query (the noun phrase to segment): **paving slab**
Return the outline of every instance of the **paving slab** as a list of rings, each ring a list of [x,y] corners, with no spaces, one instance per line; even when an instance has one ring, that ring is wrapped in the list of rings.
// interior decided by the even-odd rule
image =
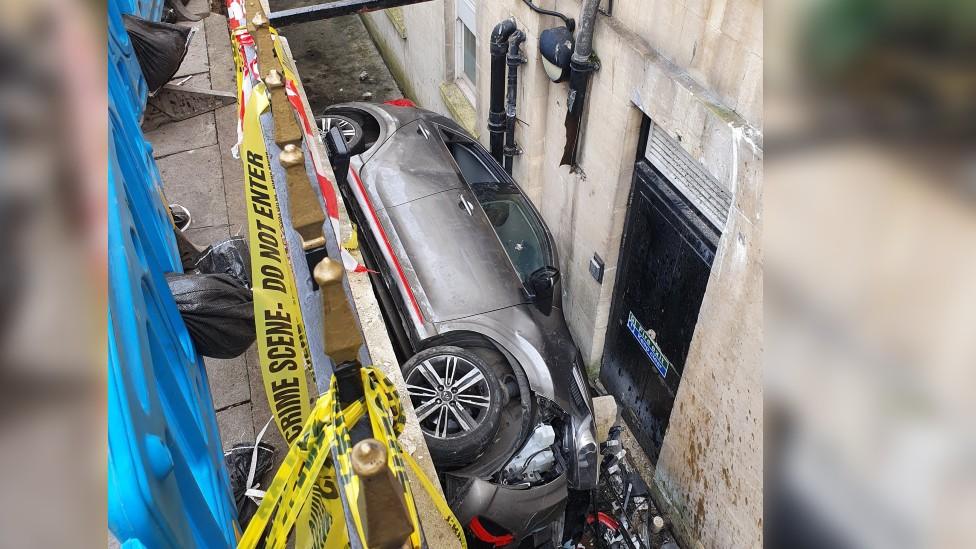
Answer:
[[[153,144],[153,154],[156,159],[177,153],[197,149],[217,144],[217,136],[214,118],[214,113],[206,113],[183,121],[167,123],[146,134],[146,139]]]
[[[176,78],[193,74],[209,73],[209,64],[205,30],[203,21],[199,21],[187,26],[197,29],[191,38],[187,53],[178,71],[173,77]]]
[[[196,228],[227,225],[227,211],[225,202],[218,147],[214,145],[207,147],[178,153],[157,160],[157,165],[162,176],[164,191],[169,202],[178,202],[190,210]]]
[[[270,407],[265,390],[256,346],[252,346],[245,355],[248,372],[248,378],[252,397],[251,401],[252,429],[255,434],[260,432],[272,415]],[[288,447],[276,425],[272,422],[261,441],[266,442],[277,448],[276,462],[272,470],[277,470],[286,453]]]
[[[220,225],[208,227],[193,228],[195,224],[191,223],[191,227],[183,234],[194,244],[201,248],[204,248],[219,241],[229,238],[230,234],[230,229],[228,225]],[[194,214],[191,210],[191,216]]]
[[[200,73],[200,74],[178,77],[171,80],[170,84],[208,90],[212,89],[211,84],[211,77],[209,73]]]
[[[237,104],[220,108],[216,112],[217,135],[221,164],[228,219],[232,234],[238,234],[247,235],[247,215],[243,182],[244,176],[241,160],[233,158],[231,152],[232,148],[237,141]]]
[[[254,431],[251,419],[251,407],[246,403],[240,405],[231,407],[221,411],[217,412],[217,421],[222,443],[222,447],[225,451],[230,449],[237,443],[254,441]]]
[[[209,0],[189,0],[185,5],[188,12],[192,14],[199,15],[205,15],[210,13],[210,4]]]
[[[238,404],[247,403],[250,399],[250,389],[245,358],[244,354],[231,359],[224,359],[204,358],[212,394],[214,408],[219,411]]]
[[[210,74],[210,79],[215,90],[236,92],[236,72],[233,54],[231,47],[227,17],[217,14],[213,14],[204,21],[207,40]]]

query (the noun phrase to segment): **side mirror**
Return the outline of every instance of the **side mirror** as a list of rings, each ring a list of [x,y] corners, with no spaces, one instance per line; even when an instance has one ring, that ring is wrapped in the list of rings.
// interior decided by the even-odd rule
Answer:
[[[333,126],[328,132],[324,141],[337,183],[345,184],[349,169],[350,157],[349,151],[345,140],[342,136],[337,127]]]
[[[537,269],[529,277],[528,286],[533,295],[533,301],[538,310],[547,316],[551,313],[554,297],[554,292],[556,284],[559,280],[560,276],[559,270],[554,267],[548,266]]]

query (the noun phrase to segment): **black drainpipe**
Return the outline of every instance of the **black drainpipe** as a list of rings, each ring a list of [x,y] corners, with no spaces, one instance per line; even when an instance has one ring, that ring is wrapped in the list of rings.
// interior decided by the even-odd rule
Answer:
[[[582,117],[588,83],[591,73],[598,68],[598,64],[592,57],[592,43],[593,29],[599,6],[601,0],[584,0],[578,24],[575,50],[571,60],[571,72],[569,80],[570,89],[567,104],[568,109],[565,121],[566,135],[566,143],[560,165],[568,165],[575,166],[578,146],[580,123]]]
[[[502,21],[495,26],[492,32],[490,40],[491,71],[490,80],[490,104],[488,120],[488,130],[490,134],[490,153],[499,163],[503,163],[504,135],[506,122],[505,111],[505,81],[507,42],[511,34],[516,31],[515,20],[510,18]]]
[[[519,50],[520,46],[525,40],[525,34],[521,31],[516,30],[509,40],[508,54],[506,58],[508,67],[507,84],[505,135],[504,158],[504,167],[508,174],[512,174],[513,157],[520,153],[514,137],[516,118],[516,107],[518,66],[526,62]]]

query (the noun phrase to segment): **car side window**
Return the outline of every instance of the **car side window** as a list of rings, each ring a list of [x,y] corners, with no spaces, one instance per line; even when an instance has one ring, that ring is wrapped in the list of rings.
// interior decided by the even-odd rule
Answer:
[[[525,198],[518,189],[510,185],[487,183],[471,185],[486,215],[523,283],[527,283],[531,274],[538,269],[548,265],[544,230],[538,222],[533,211]]]
[[[500,179],[487,163],[494,162],[477,145],[454,133],[445,131],[446,143],[463,177],[474,193],[523,283],[527,284],[530,275],[538,269],[549,265],[549,252],[545,230],[528,200],[515,185]]]
[[[458,166],[465,180],[470,183],[475,182],[498,182],[497,178],[485,164],[470,144],[458,141],[448,142],[447,145]]]

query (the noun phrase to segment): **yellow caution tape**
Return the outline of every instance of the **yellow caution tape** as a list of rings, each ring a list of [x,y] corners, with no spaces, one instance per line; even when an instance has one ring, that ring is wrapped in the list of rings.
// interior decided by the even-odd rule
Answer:
[[[242,538],[238,547],[251,548],[262,542],[269,548],[285,547],[291,530],[305,517],[315,517],[317,526],[308,530],[319,534],[311,546],[329,549],[348,547],[349,528],[355,529],[359,539],[364,539],[363,522],[356,505],[360,481],[352,472],[348,429],[365,415],[369,417],[373,436],[387,447],[388,465],[400,482],[414,530],[410,538],[410,547],[422,548],[421,530],[416,508],[405,469],[409,465],[441,515],[451,526],[462,548],[467,548],[462,528],[440,493],[409,454],[405,453],[397,440],[405,423],[405,417],[393,384],[377,369],[364,367],[361,371],[365,398],[341,409],[336,397],[337,387],[334,377],[329,391],[320,397],[303,429],[292,445]],[[326,499],[308,506],[313,488],[319,482]],[[345,490],[350,505],[345,513],[339,504],[339,490]]]
[[[252,91],[245,113],[241,158],[244,165],[246,199],[258,354],[266,393],[276,422],[286,441],[290,443],[298,436],[310,413],[309,395],[305,370],[310,363],[302,316],[286,246],[286,240],[271,173],[270,163],[260,123],[260,115],[270,105],[265,84],[258,84]]]
[[[387,448],[389,468],[400,482],[413,530],[409,543],[414,548],[422,547],[422,529],[405,467],[410,467],[442,517],[450,525],[463,549],[467,545],[461,526],[441,494],[409,454],[404,452],[397,439],[405,424],[405,416],[394,386],[377,368],[361,369],[365,398],[342,409],[336,395],[336,380],[311,408],[306,373],[310,357],[280,210],[274,188],[260,117],[271,103],[265,85],[259,82],[249,91],[242,119],[241,159],[244,167],[258,352],[264,385],[276,424],[291,447],[239,543],[239,547],[285,547],[293,530],[297,548],[336,549],[349,547],[350,539],[365,540],[364,526],[356,504],[360,489],[358,477],[352,473],[349,428],[368,415],[374,437]],[[243,94],[244,62],[241,49],[235,48],[239,96]],[[348,249],[356,248],[355,232],[344,245]],[[287,80],[295,78],[287,66],[283,67]],[[281,56],[279,43],[274,47]]]
[[[246,202],[258,353],[265,390],[274,419],[285,440],[290,444],[298,437],[311,412],[306,370],[310,362],[303,320],[286,245],[285,235],[271,173],[268,155],[259,117],[270,106],[265,84],[258,84],[251,91],[244,115],[241,159],[244,165]],[[313,487],[297,532],[298,548],[317,547],[315,541],[326,537],[330,528],[329,517],[342,512],[338,499],[330,499],[326,478]]]

